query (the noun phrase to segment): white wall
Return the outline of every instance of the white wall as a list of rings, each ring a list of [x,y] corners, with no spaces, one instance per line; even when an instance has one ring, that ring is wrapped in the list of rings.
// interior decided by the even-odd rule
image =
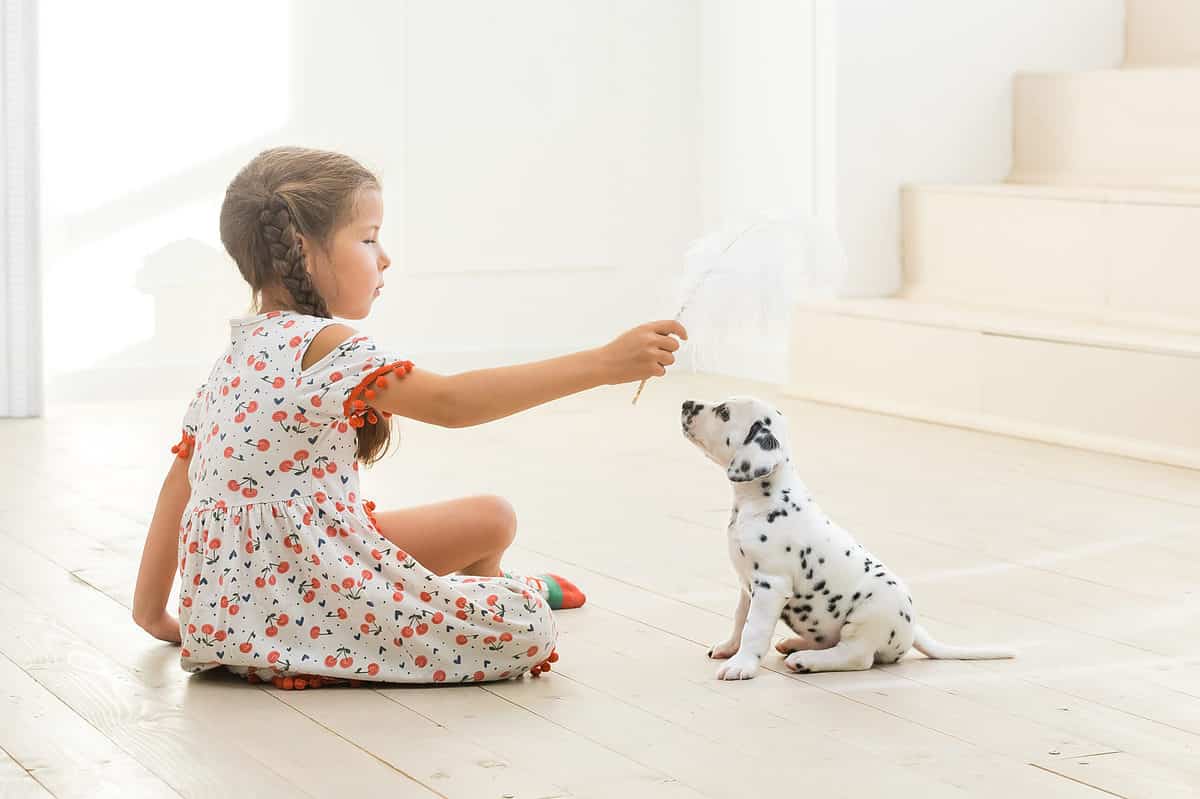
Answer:
[[[703,221],[706,231],[755,215],[765,209],[790,208],[812,211],[814,80],[811,46],[813,33],[811,0],[702,0],[701,94],[703,110],[702,161]]]
[[[816,150],[823,141],[819,133],[819,72],[814,57],[814,40],[824,31],[815,12],[824,0],[703,0],[701,20],[701,68],[702,126],[701,149],[703,227],[706,232],[742,224],[764,211],[787,209],[811,214],[821,209],[816,185],[822,180]],[[698,365],[735,376],[778,382],[786,381],[788,330],[781,319],[768,325],[746,324],[705,340],[704,331],[693,331]],[[684,365],[692,364],[685,350]]]
[[[700,233],[700,8],[697,0],[524,0],[510,3],[359,0],[350,6],[305,0],[207,4],[202,10],[141,1],[108,6],[48,0],[42,5],[45,184],[47,366],[52,397],[102,390],[116,379],[136,380],[147,393],[146,373],[200,375],[226,339],[226,318],[246,311],[248,294],[218,241],[217,222],[223,190],[236,171],[260,149],[284,143],[340,149],[377,170],[384,183],[385,224],[381,239],[396,261],[385,291],[364,327],[408,349],[425,366],[435,353],[478,350],[549,354],[602,343],[626,327],[661,313],[664,275],[679,267],[685,244]],[[81,335],[80,322],[100,317],[104,333]]]
[[[169,4],[130,2],[115,6],[51,0],[39,4],[43,175],[44,340],[49,399],[168,391],[146,375],[164,375],[173,368],[195,375],[196,364],[214,358],[228,329],[224,318],[244,311],[249,297],[233,265],[225,258],[217,232],[218,210],[227,181],[255,152],[294,137],[327,142],[321,131],[302,130],[302,99],[296,88],[296,67],[306,59],[296,41],[293,8],[282,0],[266,0],[252,4],[214,3],[200,13]]]
[[[851,292],[860,295],[889,295],[900,287],[900,241],[899,186],[913,182],[989,183],[1004,180],[1011,166],[1012,75],[1021,70],[1073,70],[1118,66],[1123,55],[1123,0],[971,0],[837,0],[837,134],[836,141],[838,222],[853,273]]]
[[[227,317],[245,312],[248,294],[217,239],[218,209],[227,181],[256,151],[285,142],[341,149],[376,169],[385,183],[385,242],[397,264],[366,328],[411,349],[415,360],[437,367],[436,353],[498,350],[528,357],[597,344],[637,321],[672,314],[670,289],[687,243],[704,232],[766,208],[836,209],[858,293],[889,293],[899,282],[898,188],[903,182],[929,180],[991,181],[1003,178],[1009,160],[1011,75],[1018,69],[1102,66],[1120,59],[1120,0],[954,2],[950,0],[526,0],[507,3],[358,0],[352,7],[308,0],[210,3],[200,11],[141,0],[113,6],[47,0],[40,5],[44,178],[45,347],[51,397],[104,390],[114,379],[138,381],[144,393],[156,390],[145,374],[191,376],[224,344]],[[750,332],[721,359],[727,373],[777,380],[783,336]],[[82,334],[80,323],[102,318],[103,334]]]
[[[403,257],[414,306],[396,309],[403,338],[458,350],[532,349],[558,350],[598,344],[659,311],[653,291],[664,273],[678,266],[685,243],[699,231],[699,62],[698,6],[689,0],[494,3],[460,0],[448,3],[409,3],[405,22],[403,96]]]

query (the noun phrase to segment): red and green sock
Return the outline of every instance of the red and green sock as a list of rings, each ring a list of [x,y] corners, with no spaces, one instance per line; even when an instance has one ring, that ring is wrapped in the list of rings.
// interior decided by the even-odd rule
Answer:
[[[561,576],[553,574],[542,574],[534,576],[517,575],[505,572],[503,576],[526,584],[538,592],[547,602],[553,610],[578,608],[586,603],[586,597],[575,584]]]

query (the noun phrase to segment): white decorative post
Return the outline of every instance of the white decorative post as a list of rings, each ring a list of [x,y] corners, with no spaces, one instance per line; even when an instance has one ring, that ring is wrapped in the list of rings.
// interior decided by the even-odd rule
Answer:
[[[0,417],[39,416],[43,410],[39,245],[40,233],[37,107],[36,0],[0,0],[0,169],[0,362]]]

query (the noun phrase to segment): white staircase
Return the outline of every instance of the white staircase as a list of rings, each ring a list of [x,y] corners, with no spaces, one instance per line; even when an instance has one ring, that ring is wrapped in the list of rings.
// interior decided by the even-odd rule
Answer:
[[[1006,184],[979,186],[910,186],[902,191],[905,287],[894,299],[809,303],[798,309],[793,338],[790,394],[827,402],[1200,468],[1200,0],[1127,0],[1127,62],[1122,69],[1079,73],[1020,75],[1014,84],[1014,168]]]
[[[1032,73],[1017,75],[1014,84],[1013,170],[1009,181],[1036,184],[1104,185],[1200,188],[1200,78],[1200,63],[1194,68],[1118,69],[1056,74]],[[1195,32],[1200,39],[1200,19]]]
[[[1193,0],[1126,0],[1126,43],[1125,66],[1131,68],[1154,67],[1200,67],[1200,5]]]

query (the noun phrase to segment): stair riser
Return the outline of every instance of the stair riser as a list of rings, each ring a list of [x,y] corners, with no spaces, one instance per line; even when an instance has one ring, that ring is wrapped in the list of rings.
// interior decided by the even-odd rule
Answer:
[[[905,297],[929,301],[1068,311],[1120,318],[1162,316],[1176,318],[1183,326],[1200,317],[1200,206],[1142,205],[941,191],[913,186],[903,192]]]
[[[1193,0],[1126,0],[1126,47],[1125,64],[1132,67],[1167,66],[1200,66],[1200,4]]]
[[[1200,70],[1111,71],[1017,76],[1014,83],[1014,163],[1010,181],[1021,183],[1152,187],[1200,187]]]
[[[1200,469],[1200,424],[1196,423],[1195,398],[1200,390],[1200,359],[1143,352],[1107,349],[803,310],[797,313],[792,339],[792,381],[788,394],[828,402]]]

